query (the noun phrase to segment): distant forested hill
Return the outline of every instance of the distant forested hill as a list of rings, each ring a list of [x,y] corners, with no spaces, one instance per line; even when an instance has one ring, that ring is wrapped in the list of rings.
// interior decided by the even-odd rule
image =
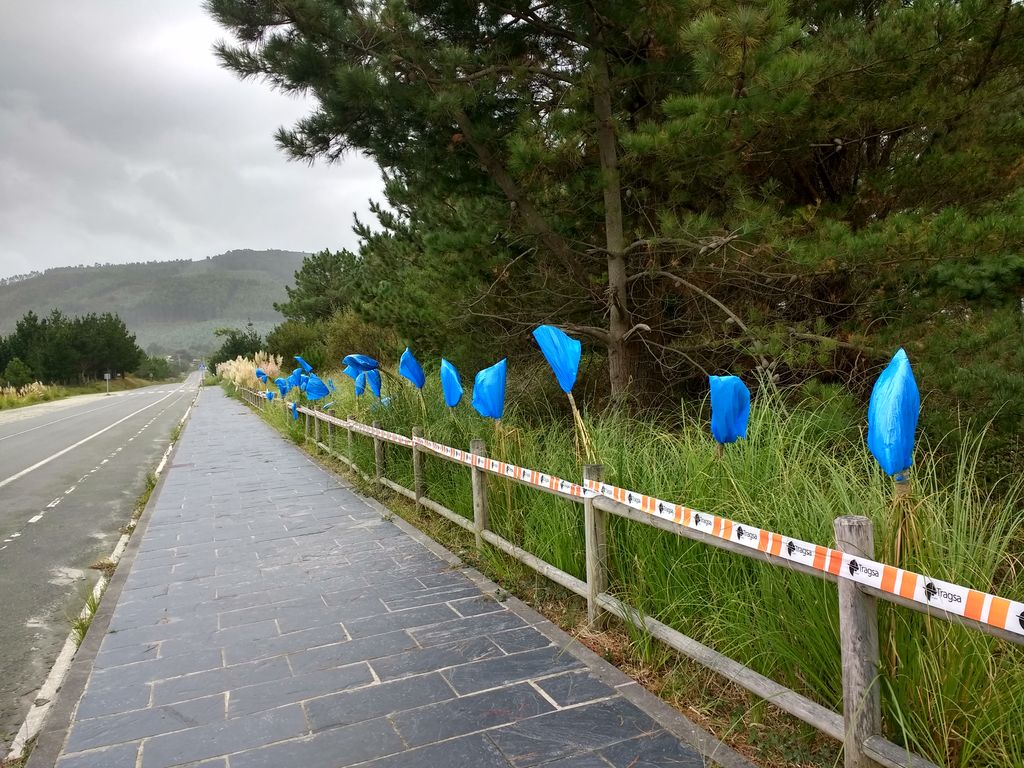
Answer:
[[[0,283],[0,335],[12,331],[16,322],[30,309],[42,316],[57,308],[69,315],[81,315],[92,312],[117,312],[136,335],[139,345],[158,354],[186,350],[196,353],[212,350],[218,345],[212,331],[221,327],[244,327],[249,321],[263,335],[282,319],[272,304],[286,300],[285,285],[291,282],[305,255],[300,252],[236,250],[199,261],[179,261],[59,268]]]

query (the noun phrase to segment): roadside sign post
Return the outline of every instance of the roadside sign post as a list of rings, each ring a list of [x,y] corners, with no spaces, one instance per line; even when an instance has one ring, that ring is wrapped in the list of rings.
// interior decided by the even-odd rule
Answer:
[[[108,372],[104,374],[104,379],[106,383],[106,395],[110,395],[110,386],[111,374]]]

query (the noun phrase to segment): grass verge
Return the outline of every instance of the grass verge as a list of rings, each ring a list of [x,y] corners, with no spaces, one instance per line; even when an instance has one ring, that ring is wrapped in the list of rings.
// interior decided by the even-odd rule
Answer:
[[[100,380],[81,385],[71,386],[32,384],[17,390],[10,387],[0,388],[0,410],[23,407],[45,402],[50,402],[79,395],[105,393],[107,390],[105,381]],[[120,392],[167,382],[180,380],[172,379],[157,381],[130,376],[110,381],[110,393]]]

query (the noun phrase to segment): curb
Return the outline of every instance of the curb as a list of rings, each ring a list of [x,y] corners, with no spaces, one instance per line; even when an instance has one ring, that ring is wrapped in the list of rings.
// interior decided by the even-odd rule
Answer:
[[[158,480],[118,562],[118,566],[108,583],[102,600],[93,616],[89,630],[58,685],[57,692],[40,724],[35,743],[25,764],[25,768],[53,768],[60,755],[75,710],[90,676],[95,659],[144,536],[167,477],[166,473],[160,474],[176,453],[181,440],[180,438],[169,446],[156,470]],[[203,390],[202,385],[178,424],[185,425]],[[48,684],[57,667],[54,666],[44,685]]]
[[[723,768],[757,768],[755,764],[707,731],[694,723],[662,699],[649,691],[635,680],[588,648],[520,599],[510,595],[503,601],[507,607],[547,637],[558,647],[586,664],[597,678],[614,689],[666,730],[701,754],[707,766],[719,766]],[[306,450],[307,458],[349,490],[356,493],[383,517],[415,541],[465,575],[486,594],[494,595],[506,591],[475,568],[467,565],[457,556],[375,498],[361,492],[350,484],[347,479],[319,460],[319,454]],[[25,768],[38,768],[30,765]],[[303,450],[304,446],[295,446]]]

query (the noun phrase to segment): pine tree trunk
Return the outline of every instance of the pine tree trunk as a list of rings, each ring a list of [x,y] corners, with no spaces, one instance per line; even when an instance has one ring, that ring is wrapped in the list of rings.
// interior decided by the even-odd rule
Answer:
[[[634,375],[633,364],[626,338],[630,325],[627,303],[627,279],[620,178],[617,155],[617,143],[612,114],[611,85],[606,54],[598,37],[598,44],[594,51],[594,107],[596,116],[605,214],[609,315],[609,331],[608,344],[610,385],[612,397],[617,399],[626,394]]]

